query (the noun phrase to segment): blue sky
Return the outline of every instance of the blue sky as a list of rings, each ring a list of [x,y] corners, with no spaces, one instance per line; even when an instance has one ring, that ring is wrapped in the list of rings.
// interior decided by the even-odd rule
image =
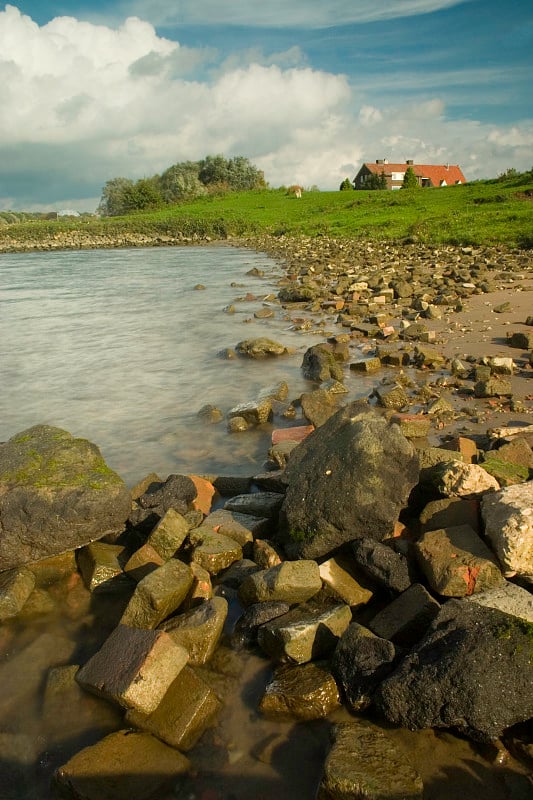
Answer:
[[[133,0],[50,1],[18,0],[0,6],[0,208],[95,210],[105,180],[118,176],[136,178],[157,173],[174,163],[216,153],[247,156],[263,170],[271,186],[293,183],[336,189],[345,176],[352,178],[363,161],[386,157],[392,162],[413,158],[420,163],[459,163],[468,179],[495,176],[509,167],[528,170],[533,164],[533,2],[526,0],[370,0]]]

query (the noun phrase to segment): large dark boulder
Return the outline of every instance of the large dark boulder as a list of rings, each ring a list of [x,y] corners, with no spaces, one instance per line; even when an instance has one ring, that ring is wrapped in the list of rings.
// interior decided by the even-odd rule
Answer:
[[[400,512],[418,478],[418,459],[413,446],[403,435],[397,425],[389,422],[382,414],[359,400],[341,409],[310,435],[293,451],[286,469],[287,491],[280,515],[280,538],[290,557],[312,559],[328,554],[345,543],[364,536],[380,541],[391,532]]]
[[[0,446],[0,571],[62,553],[85,545],[90,542],[122,531],[131,506],[130,493],[121,478],[107,466],[98,448],[88,440],[76,438],[66,431],[46,425],[37,425],[18,434]]]
[[[533,625],[517,617],[462,599],[449,601],[443,607],[424,638],[401,663],[397,670],[381,684],[374,698],[377,708],[394,724],[414,730],[433,727],[456,729],[476,740],[489,741],[500,737],[505,729],[533,717],[533,665],[532,661]]]
[[[333,352],[333,347],[327,343],[312,345],[304,355],[302,366],[302,371],[305,378],[312,381],[322,382],[331,379],[339,381],[343,380],[344,375],[342,367],[338,362]]]

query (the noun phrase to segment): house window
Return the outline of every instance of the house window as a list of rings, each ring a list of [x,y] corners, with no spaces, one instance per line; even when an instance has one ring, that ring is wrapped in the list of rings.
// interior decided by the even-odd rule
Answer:
[[[405,172],[392,172],[392,181],[403,181]]]

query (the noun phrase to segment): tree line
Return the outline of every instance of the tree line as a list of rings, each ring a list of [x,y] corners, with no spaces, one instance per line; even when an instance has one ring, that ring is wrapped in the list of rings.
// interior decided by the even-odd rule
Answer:
[[[136,211],[155,209],[205,195],[235,191],[242,191],[265,188],[266,184],[263,172],[250,162],[248,158],[240,156],[227,159],[220,155],[209,155],[199,161],[189,161],[176,163],[159,175],[140,179],[135,181],[124,177],[118,177],[108,180],[103,188],[98,213],[105,216],[114,216],[127,214]]]

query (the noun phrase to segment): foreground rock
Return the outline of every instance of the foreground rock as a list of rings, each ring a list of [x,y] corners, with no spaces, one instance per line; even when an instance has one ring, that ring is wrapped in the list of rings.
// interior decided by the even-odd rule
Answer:
[[[325,764],[324,772],[317,796],[317,800],[386,800],[422,800],[423,794],[422,780],[407,760],[405,754],[398,750],[392,741],[378,727],[367,722],[358,721],[336,725],[333,730],[333,744]]]
[[[91,800],[148,800],[171,788],[178,777],[189,772],[189,762],[186,757],[149,734],[124,729],[108,736],[99,742],[79,752],[54,774],[54,785],[63,798]]]
[[[347,405],[303,441],[292,453],[286,469],[287,493],[280,515],[283,542],[290,557],[315,558],[329,553],[347,541],[366,536],[379,541],[391,532],[401,510],[418,478],[418,460],[413,447],[396,426],[363,403],[357,402]]]
[[[510,486],[492,494],[484,495],[482,503],[482,514],[485,524],[486,535],[502,566],[506,575],[521,575],[533,582],[533,480],[526,483]]]
[[[443,607],[425,637],[401,663],[397,670],[381,684],[376,695],[376,706],[394,724],[414,730],[431,727],[454,728],[476,740],[489,741],[499,738],[505,729],[516,723],[528,720],[533,714],[533,665],[531,659],[531,625],[513,616],[466,600],[451,600]]]
[[[131,507],[130,495],[122,479],[107,466],[98,448],[87,440],[74,438],[66,431],[46,425],[38,425],[16,435],[0,447],[0,571],[72,550],[109,535],[116,535],[122,531]]]

